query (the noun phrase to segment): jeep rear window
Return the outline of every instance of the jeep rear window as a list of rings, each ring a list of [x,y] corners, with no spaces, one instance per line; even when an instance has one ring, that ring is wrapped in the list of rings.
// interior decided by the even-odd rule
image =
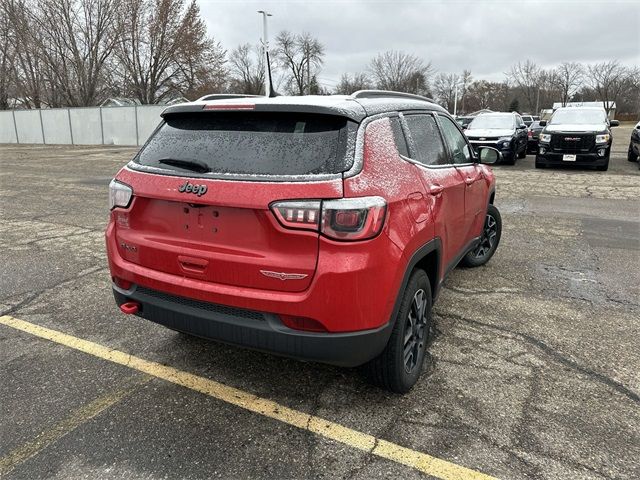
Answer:
[[[133,161],[141,165],[190,174],[179,162],[194,162],[206,165],[212,174],[289,176],[296,175],[337,174],[349,170],[353,161],[353,153],[347,151],[348,126],[355,124],[346,118],[332,115],[284,112],[198,112],[170,114]],[[174,161],[173,165],[167,164],[167,160]]]

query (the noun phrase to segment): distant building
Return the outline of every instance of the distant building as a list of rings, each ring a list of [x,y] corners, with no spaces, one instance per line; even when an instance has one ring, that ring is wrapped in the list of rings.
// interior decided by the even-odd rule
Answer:
[[[608,118],[611,120],[615,118],[616,106],[615,102],[591,101],[587,102],[567,102],[565,106],[560,102],[555,102],[553,105],[554,112],[556,109],[564,106],[569,107],[600,107],[605,108],[608,112]]]

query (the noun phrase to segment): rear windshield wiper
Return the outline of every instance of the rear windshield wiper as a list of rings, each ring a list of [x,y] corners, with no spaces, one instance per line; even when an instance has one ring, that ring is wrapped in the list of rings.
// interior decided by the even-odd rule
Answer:
[[[207,173],[211,171],[210,167],[205,163],[200,161],[194,160],[190,160],[172,159],[168,158],[158,160],[158,163],[169,165],[184,169],[189,170],[200,173]]]

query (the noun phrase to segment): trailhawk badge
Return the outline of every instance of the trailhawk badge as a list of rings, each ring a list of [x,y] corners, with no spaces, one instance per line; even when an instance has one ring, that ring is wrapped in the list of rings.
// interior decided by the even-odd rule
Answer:
[[[307,278],[308,274],[293,273],[277,272],[262,270],[260,270],[260,273],[268,277],[273,278],[279,279],[283,281],[286,280],[295,280]]]
[[[207,186],[205,185],[190,184],[189,181],[187,181],[177,189],[181,193],[193,193],[199,196],[204,195],[207,191]]]

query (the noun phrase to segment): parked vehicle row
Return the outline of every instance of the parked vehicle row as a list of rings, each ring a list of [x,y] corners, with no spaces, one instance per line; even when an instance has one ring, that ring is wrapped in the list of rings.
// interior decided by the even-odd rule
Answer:
[[[463,128],[471,144],[476,148],[480,146],[492,146],[500,151],[504,162],[513,165],[518,158],[524,158],[527,153],[536,154],[535,167],[540,168],[555,165],[568,164],[594,167],[605,172],[608,168],[612,141],[611,128],[619,125],[618,120],[609,120],[604,107],[563,107],[556,109],[549,120],[538,120],[532,115],[521,115],[515,112],[498,112],[482,113],[472,117],[458,117],[457,121]],[[640,121],[632,132],[628,150],[628,160],[632,162],[640,158]]]

